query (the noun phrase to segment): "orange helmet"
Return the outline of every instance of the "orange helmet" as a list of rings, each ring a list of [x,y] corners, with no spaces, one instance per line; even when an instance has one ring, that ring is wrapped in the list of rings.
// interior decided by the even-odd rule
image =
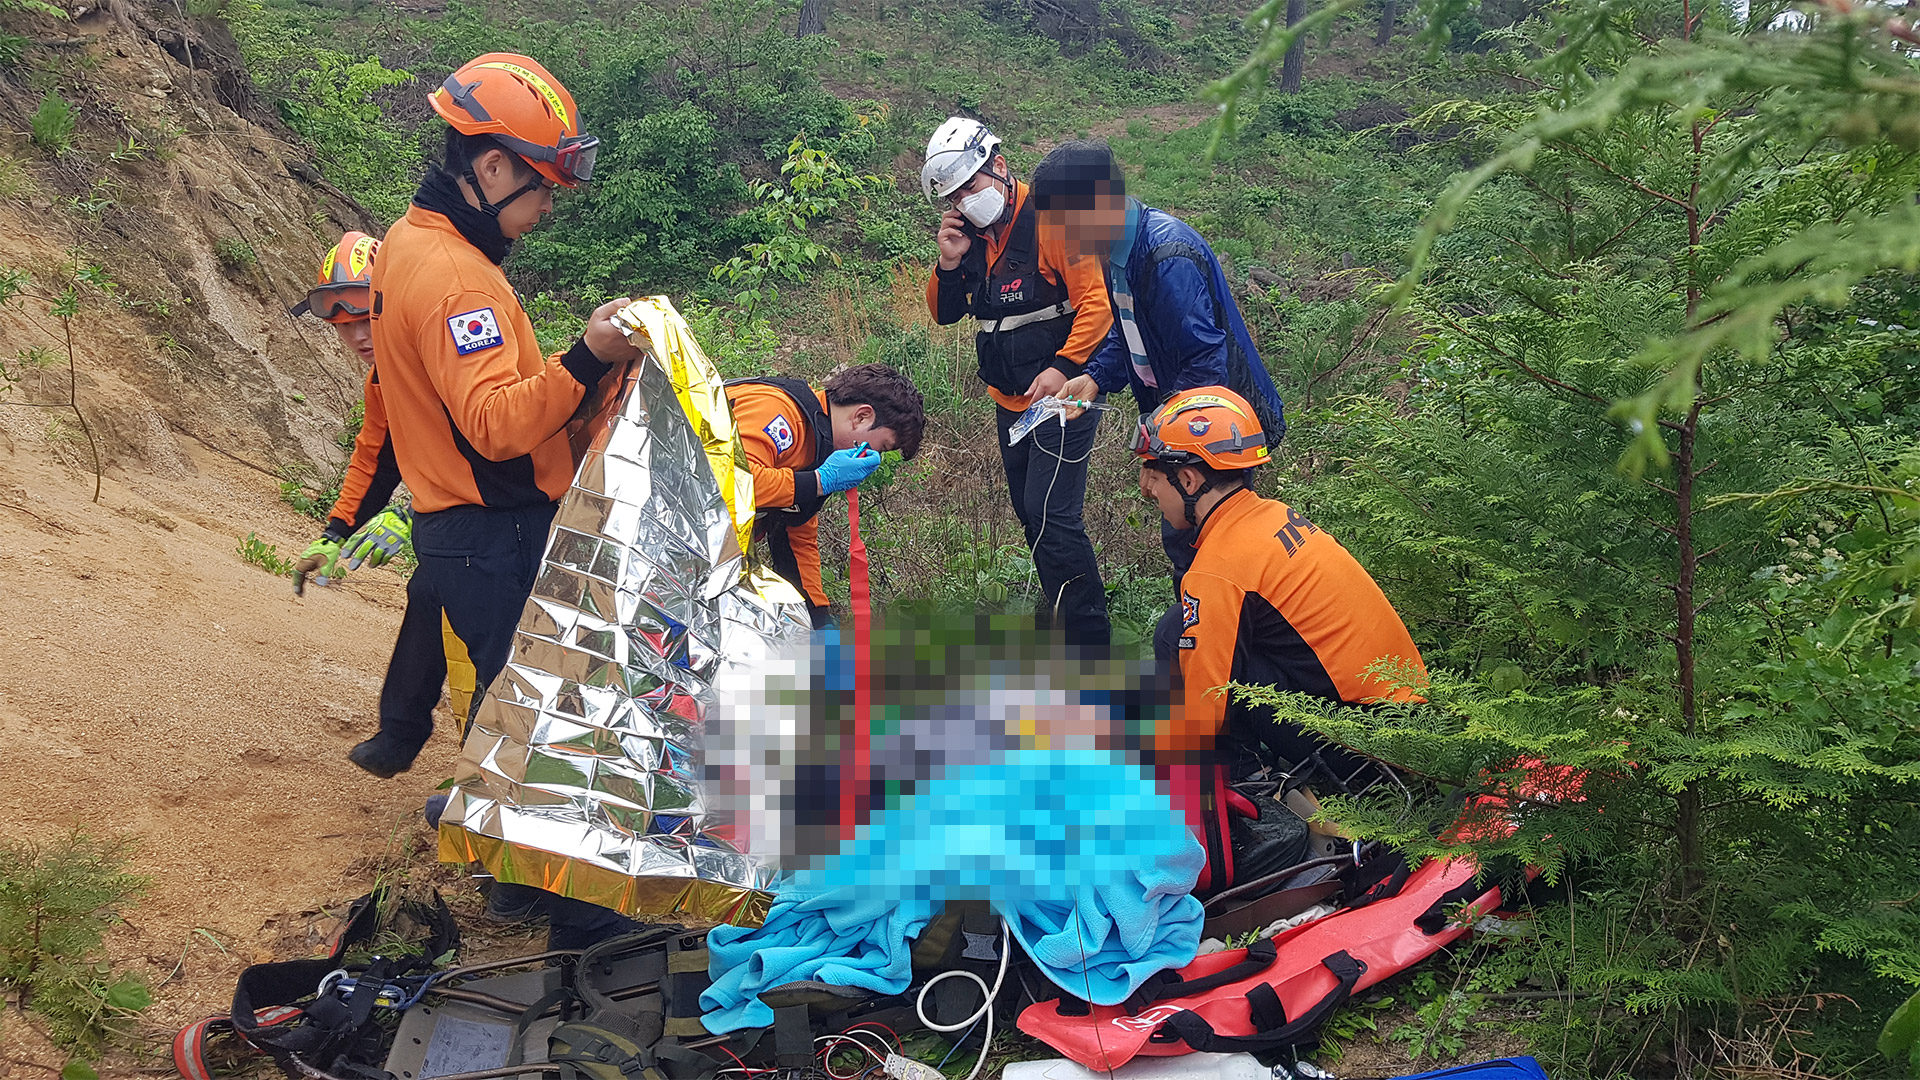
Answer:
[[[369,318],[371,310],[371,266],[381,243],[368,235],[357,231],[348,231],[327,255],[320,269],[317,283],[302,302],[289,310],[292,315],[312,314],[330,323],[346,323]]]
[[[1157,462],[1172,466],[1204,465],[1223,471],[1246,469],[1267,463],[1269,458],[1265,435],[1255,412],[1246,399],[1226,387],[1214,386],[1181,390],[1141,421],[1132,450],[1144,462]]]
[[[456,130],[466,135],[489,135],[526,160],[536,171],[558,185],[573,187],[590,180],[599,140],[583,133],[573,98],[561,83],[531,58],[511,53],[487,53],[456,69],[429,98],[432,108]]]

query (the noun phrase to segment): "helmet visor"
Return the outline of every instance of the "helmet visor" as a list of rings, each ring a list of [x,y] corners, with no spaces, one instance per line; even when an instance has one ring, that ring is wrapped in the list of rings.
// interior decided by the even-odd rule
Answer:
[[[342,285],[331,285],[314,289],[309,292],[306,303],[306,311],[328,322],[347,321],[368,317],[371,312],[371,288],[368,284],[356,282]]]

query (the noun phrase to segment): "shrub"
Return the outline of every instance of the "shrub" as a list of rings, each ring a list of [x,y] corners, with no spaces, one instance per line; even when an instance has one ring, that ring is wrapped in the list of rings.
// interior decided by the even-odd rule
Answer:
[[[294,560],[280,554],[276,546],[259,539],[256,534],[251,532],[239,541],[237,552],[243,560],[276,576],[286,577],[291,575],[294,568]]]
[[[214,245],[215,254],[221,266],[230,271],[239,272],[249,270],[257,265],[258,259],[250,244],[238,235],[219,238]]]
[[[36,111],[30,119],[30,132],[33,143],[56,157],[62,156],[70,149],[76,125],[76,115],[71,105],[57,90],[49,89],[43,96]]]
[[[146,879],[127,873],[130,841],[102,841],[76,831],[48,847],[16,841],[0,845],[0,987],[18,994],[22,1006],[40,1016],[53,1043],[83,1059],[70,1064],[62,1076],[91,1076],[94,1072],[83,1061],[97,1056],[109,1042],[130,1038],[129,1020],[151,1003],[151,994],[139,976],[114,972],[96,956],[106,933],[121,920],[121,912],[147,885]]]

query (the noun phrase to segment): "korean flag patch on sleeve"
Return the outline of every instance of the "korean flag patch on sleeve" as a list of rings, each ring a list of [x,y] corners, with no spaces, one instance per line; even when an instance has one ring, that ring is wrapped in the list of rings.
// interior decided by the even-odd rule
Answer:
[[[782,415],[777,415],[762,429],[772,442],[778,453],[784,453],[794,446],[795,435],[787,419]]]
[[[488,306],[451,317],[447,321],[458,354],[462,356],[503,344],[503,339],[494,310]]]

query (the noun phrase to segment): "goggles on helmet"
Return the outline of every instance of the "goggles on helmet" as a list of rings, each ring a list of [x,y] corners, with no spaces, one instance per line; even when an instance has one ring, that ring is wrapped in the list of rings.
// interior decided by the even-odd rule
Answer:
[[[291,314],[311,314],[325,321],[332,322],[370,317],[372,286],[362,282],[344,284],[321,286],[310,291],[305,301],[290,310]]]
[[[583,134],[562,136],[558,146],[545,146],[502,132],[490,132],[491,137],[512,151],[529,160],[553,164],[570,185],[590,182],[600,141],[597,137]],[[477,121],[488,121],[493,118],[472,93],[479,83],[463,83],[456,74],[448,76],[441,87],[460,108]]]

